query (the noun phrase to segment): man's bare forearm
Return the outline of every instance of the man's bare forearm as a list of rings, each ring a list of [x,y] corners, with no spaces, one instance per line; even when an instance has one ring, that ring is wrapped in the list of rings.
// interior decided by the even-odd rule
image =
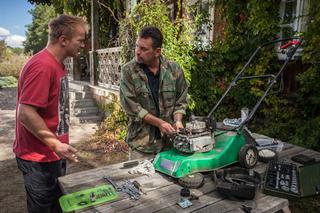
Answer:
[[[30,132],[43,143],[46,145],[53,151],[58,155],[63,158],[65,158],[71,161],[78,162],[77,156],[74,154],[78,151],[76,149],[69,145],[61,142],[56,136],[56,135],[49,130],[44,121],[40,116],[38,113],[36,108],[32,106],[21,104],[20,104],[18,108],[18,121]]]
[[[36,108],[32,106],[23,104],[20,104],[18,108],[18,119],[24,127],[43,143],[53,150],[54,150],[56,145],[60,142],[55,135],[55,134],[50,131],[43,120],[38,113]]]
[[[162,123],[163,123],[166,122],[161,119],[157,117],[152,115],[152,114],[149,113],[142,119],[147,123],[157,127],[160,127]]]
[[[174,114],[174,122],[179,122],[177,121],[182,122],[183,116],[183,114],[181,113],[178,113]]]
[[[171,124],[149,113],[142,119],[146,122],[150,124],[159,128],[162,133],[167,134],[172,134],[175,130]]]

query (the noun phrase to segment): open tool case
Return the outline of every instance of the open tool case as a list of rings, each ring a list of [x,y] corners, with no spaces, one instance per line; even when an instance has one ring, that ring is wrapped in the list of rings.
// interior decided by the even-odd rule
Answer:
[[[320,162],[314,162],[313,164],[309,164],[301,166],[298,166],[298,164],[288,162],[272,161],[268,165],[264,178],[263,193],[275,196],[291,199],[298,199],[304,197],[320,194]]]

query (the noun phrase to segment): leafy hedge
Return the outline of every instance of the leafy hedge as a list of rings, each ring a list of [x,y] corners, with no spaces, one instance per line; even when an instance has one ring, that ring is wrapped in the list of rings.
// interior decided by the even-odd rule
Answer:
[[[195,64],[192,49],[192,41],[194,38],[193,31],[194,33],[194,26],[190,21],[189,17],[178,14],[176,19],[172,22],[169,18],[169,13],[164,0],[154,0],[151,4],[146,1],[141,1],[135,8],[131,14],[127,14],[125,18],[120,21],[120,41],[122,48],[122,62],[125,63],[132,59],[134,55],[135,43],[139,30],[145,26],[150,25],[158,27],[162,32],[164,36],[163,53],[166,57],[179,63],[185,72],[186,78],[190,81],[190,71]],[[188,10],[182,5],[177,5],[181,10],[182,6],[184,10]]]
[[[16,78],[12,76],[7,76],[1,77],[0,75],[0,88],[11,87],[16,87],[17,85],[17,78]]]

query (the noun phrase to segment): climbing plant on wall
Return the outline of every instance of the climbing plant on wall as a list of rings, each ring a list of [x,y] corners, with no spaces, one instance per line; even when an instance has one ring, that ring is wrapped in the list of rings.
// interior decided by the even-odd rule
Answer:
[[[232,1],[215,1],[215,10],[220,12],[225,25],[224,31],[221,37],[215,41],[210,49],[204,52],[199,50],[196,55],[197,66],[191,72],[191,79],[190,94],[192,98],[190,106],[195,113],[200,114],[207,114],[222,94],[230,82],[240,70],[245,63],[256,48],[263,43],[274,39],[279,30],[278,25],[279,21],[278,14],[278,5],[279,1],[265,1],[263,2],[254,0],[242,1],[230,0]],[[261,94],[264,88],[262,80],[254,80],[249,82],[241,82],[237,88],[236,93],[232,92],[230,98],[227,98],[225,105],[227,105],[229,109],[222,107],[220,113],[215,114],[218,117],[227,116],[226,112],[234,111],[243,106],[252,105]],[[259,56],[259,60],[255,61],[248,69],[248,74],[254,75],[261,74],[272,71],[277,67],[275,63],[269,63],[276,58],[276,54],[272,51],[263,51]],[[237,111],[238,114],[232,114],[229,116],[238,116],[239,112]],[[267,14],[261,11],[269,11]]]
[[[198,52],[196,59],[197,67],[191,71],[191,80],[190,93],[192,101],[190,106],[196,114],[206,114],[216,102],[230,82],[257,46],[263,43],[274,39],[279,31],[279,0],[267,1],[259,1],[255,0],[239,1],[235,0],[225,1],[216,1],[216,10],[220,11],[225,23],[225,28],[223,36],[215,42],[207,52]],[[310,148],[320,151],[320,134],[318,130],[320,126],[320,92],[319,84],[320,78],[319,65],[320,55],[318,45],[320,41],[319,31],[320,21],[320,3],[315,1],[310,1],[308,27],[304,34],[303,55],[302,59],[303,66],[309,67],[306,71],[297,75],[298,84],[296,94],[289,98],[285,96],[281,87],[281,78],[278,83],[268,95],[255,117],[254,121],[250,126],[251,130]],[[240,83],[239,87],[223,105],[222,110],[215,115],[219,120],[227,116],[237,117],[241,106],[253,104],[257,98],[261,95],[264,87],[259,79],[248,84]],[[279,65],[274,49],[269,49],[258,56],[259,60],[255,61],[249,68],[249,74],[262,74],[269,71],[273,72],[278,71]],[[236,113],[230,114],[230,110]]]
[[[177,62],[181,66],[185,73],[187,79],[190,80],[190,71],[194,63],[192,50],[192,46],[194,27],[193,25],[185,14],[178,15],[176,19],[172,21],[169,18],[168,9],[164,0],[153,0],[151,5],[149,1],[143,1],[136,5],[136,6],[132,13],[126,14],[125,18],[121,21],[120,28],[120,37],[122,49],[122,61],[127,62],[133,58],[134,54],[134,46],[137,36],[138,31],[144,26],[151,25],[158,27],[162,32],[164,36],[163,54],[168,58]],[[184,5],[180,3],[184,1],[179,1],[178,8],[183,7],[183,11],[188,9]]]

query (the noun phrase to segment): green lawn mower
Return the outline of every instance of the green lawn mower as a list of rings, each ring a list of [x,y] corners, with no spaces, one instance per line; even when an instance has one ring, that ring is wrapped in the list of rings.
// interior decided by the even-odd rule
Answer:
[[[286,39],[279,39],[264,44],[257,48],[245,65],[231,83],[220,99],[208,115],[204,117],[196,116],[190,116],[190,122],[186,123],[186,128],[172,135],[173,149],[161,152],[156,155],[153,163],[156,170],[160,172],[175,178],[179,178],[179,182],[191,188],[198,186],[203,178],[200,172],[212,171],[239,162],[241,166],[248,168],[252,168],[256,165],[258,158],[258,153],[255,140],[251,135],[246,125],[253,117],[258,108],[289,62],[302,42],[302,38],[298,37],[293,37]],[[268,78],[269,82],[265,91],[248,115],[240,119],[235,119],[223,122],[224,124],[216,122],[213,116],[215,111],[232,88],[237,85],[238,80],[248,80],[257,78]],[[245,76],[244,72],[258,52],[264,47],[278,43],[290,41],[279,48],[288,56],[276,75],[268,74],[256,76]]]

